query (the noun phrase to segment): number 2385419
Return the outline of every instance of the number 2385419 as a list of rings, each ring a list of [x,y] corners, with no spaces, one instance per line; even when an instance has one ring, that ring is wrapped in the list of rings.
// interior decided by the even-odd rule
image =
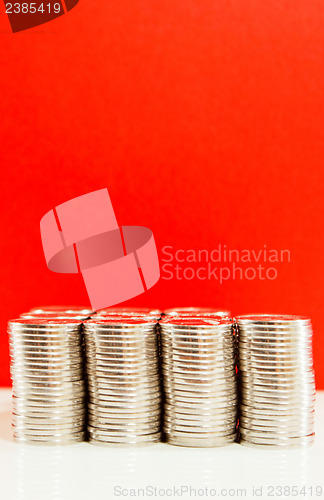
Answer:
[[[43,3],[39,4],[34,2],[32,3],[6,3],[6,14],[18,14],[22,13],[27,14],[45,13],[52,14],[50,13],[59,14],[61,11],[61,3]]]

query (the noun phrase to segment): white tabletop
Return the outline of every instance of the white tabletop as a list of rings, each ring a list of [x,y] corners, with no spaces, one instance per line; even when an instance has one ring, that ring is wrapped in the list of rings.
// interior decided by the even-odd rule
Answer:
[[[4,389],[0,392],[0,499],[61,500],[87,499],[94,500],[121,498],[179,498],[190,499],[220,497],[245,498],[249,499],[271,497],[312,499],[324,497],[324,429],[322,424],[324,415],[324,392],[318,393],[316,419],[316,444],[308,449],[281,450],[253,449],[236,444],[221,448],[205,449],[192,449],[160,444],[134,449],[98,447],[85,443],[62,447],[49,447],[18,445],[11,440],[11,391]]]

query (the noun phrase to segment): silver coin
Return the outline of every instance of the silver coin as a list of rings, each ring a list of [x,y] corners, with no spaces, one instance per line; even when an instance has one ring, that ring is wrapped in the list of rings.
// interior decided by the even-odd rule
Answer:
[[[32,384],[30,392],[28,387],[25,392],[23,389],[26,384],[22,384],[13,382],[13,392],[19,391],[22,393],[40,393],[59,394],[57,393],[66,394],[72,394],[79,391],[84,391],[85,387],[85,383],[84,380],[80,380],[76,381],[55,383],[49,383],[41,384],[37,388],[36,384]]]
[[[225,414],[221,415],[213,414],[185,414],[180,417],[178,415],[174,415],[170,412],[169,414],[165,414],[163,418],[163,422],[168,422],[172,421],[180,425],[187,425],[198,426],[205,424],[217,426],[218,425],[227,425],[236,428],[238,423],[237,414],[231,414],[229,415]]]
[[[295,400],[291,399],[291,400],[282,401],[280,398],[280,402],[271,398],[267,399],[268,398],[255,398],[249,397],[244,396],[244,404],[248,404],[253,406],[257,408],[263,407],[266,409],[274,409],[280,406],[280,408],[285,409],[301,409],[301,407],[310,409],[314,407],[315,402],[315,398],[306,399],[304,400],[296,398]]]
[[[59,374],[55,375],[43,375],[45,374],[39,375],[27,374],[23,376],[20,374],[11,374],[11,378],[13,382],[18,382],[28,384],[32,384],[30,385],[36,384],[38,385],[43,382],[46,383],[60,383],[70,381],[76,381],[81,379],[82,374],[75,374],[77,375],[72,374],[66,375],[62,374],[61,377]]]
[[[283,421],[299,421],[297,422],[306,421],[314,421],[314,417],[315,409],[311,410],[303,411],[281,411],[279,410],[275,411],[271,411],[267,410],[263,411],[259,409],[251,407],[248,407],[241,405],[240,410],[240,418],[252,418],[258,420]]]
[[[104,402],[98,402],[89,402],[88,407],[88,412],[98,414],[99,412],[104,414],[107,413],[120,413],[127,414],[125,413],[134,414],[142,413],[146,414],[159,413],[161,407],[160,403],[146,404],[141,405],[132,403],[131,401],[124,404],[125,405],[109,404],[104,404]]]
[[[208,385],[212,383],[212,382],[216,383],[218,381],[225,381],[226,379],[227,378],[225,374],[221,377],[213,376],[208,376],[206,375],[202,376],[190,374],[186,374],[174,373],[172,375],[172,379],[174,383],[178,383],[183,384],[187,382],[190,384],[199,386],[200,385]],[[168,374],[164,372],[164,375],[168,376]]]
[[[240,369],[243,370],[243,369],[249,371],[249,373],[261,375],[266,374],[271,375],[278,374],[278,376],[282,375],[280,376],[292,375],[296,373],[298,376],[298,370],[299,372],[297,365],[296,367],[274,366],[273,368],[269,367],[249,366],[245,366],[244,369],[240,363],[239,365]],[[307,373],[306,371],[306,376],[309,372],[313,372],[311,366]]]
[[[251,374],[246,372],[242,372],[239,374],[239,378],[242,383],[244,382],[250,386],[255,384],[258,385],[280,385],[293,386],[313,384],[315,380],[314,372],[312,370],[305,373],[302,372],[301,376],[296,377],[292,375],[287,374],[278,376],[274,375],[262,374],[259,375],[255,374]]]
[[[89,440],[91,444],[112,445],[120,444],[135,445],[159,442],[161,441],[161,434],[162,433],[158,432],[154,434],[150,434],[143,436],[128,436],[123,438],[121,437],[115,437],[103,435],[99,432],[88,431],[90,432]]]
[[[209,432],[208,430],[199,432],[199,429],[194,431],[195,432],[180,431],[172,429],[172,431],[167,431],[166,434],[171,435],[174,437],[193,438],[191,439],[200,438],[212,438],[233,436],[234,432],[236,436],[236,432],[231,429],[222,432],[215,431],[211,431]]]
[[[63,370],[70,369],[79,369],[83,367],[83,363],[81,359],[69,360],[64,361],[62,360],[52,360],[48,359],[44,360],[38,360],[16,359],[12,358],[12,368],[14,369],[18,368],[19,369],[34,369],[38,370],[49,369]]]
[[[62,346],[55,347],[47,345],[43,347],[35,346],[27,346],[23,348],[17,347],[14,348],[14,351],[10,350],[16,358],[20,355],[23,357],[29,357],[33,355],[41,357],[56,355],[66,356],[67,360],[73,354],[81,357],[82,353],[81,348],[75,346],[70,348]]]
[[[71,431],[69,432],[83,431],[85,427],[85,422],[81,421],[69,422],[67,419],[66,422],[57,422],[39,423],[37,420],[33,421],[32,419],[28,420],[27,419],[23,420],[16,418],[12,422],[14,428],[19,431],[19,429],[26,430],[30,430],[34,432],[38,430],[40,431],[44,430],[53,431],[57,432],[61,430],[65,432]]]
[[[232,331],[223,331],[206,335],[196,331],[191,333],[185,332],[177,335],[162,333],[160,342],[163,348],[177,348],[177,350],[191,348],[209,348],[229,349],[234,343],[235,338]]]
[[[33,364],[34,363],[41,364],[45,364],[49,362],[56,365],[62,363],[71,364],[75,364],[79,363],[83,361],[81,355],[77,353],[75,354],[67,353],[55,355],[48,354],[44,356],[39,354],[40,353],[35,353],[30,356],[25,353],[21,356],[17,355],[17,353],[10,352],[12,362],[15,363],[17,362],[22,364],[27,363]]]
[[[165,397],[165,403],[173,406],[177,408],[181,408],[184,404],[188,405],[189,404],[196,407],[199,407],[199,405],[209,405],[209,407],[214,406],[214,411],[217,411],[217,408],[224,408],[237,407],[238,399],[233,399],[223,400],[215,398],[214,399],[208,398],[189,398],[174,396],[172,397]],[[184,406],[185,409],[188,406]]]
[[[155,393],[160,387],[160,381],[152,381],[148,380],[147,383],[138,385],[138,383],[130,384],[128,383],[116,384],[107,383],[109,384],[89,384],[89,393],[101,395],[129,393],[130,394],[150,393],[151,391]]]
[[[181,371],[180,373],[165,369],[163,375],[163,382],[173,384],[183,384],[196,385],[196,382],[192,382],[187,379],[197,380],[197,383],[201,385],[201,381],[203,377],[194,377],[188,376],[184,377],[184,375]],[[211,385],[222,384],[228,384],[230,387],[236,384],[238,380],[235,370],[232,369],[225,372],[220,371],[215,373],[212,377],[208,377],[209,379],[212,378]],[[202,384],[204,385],[208,385],[208,379]]]
[[[154,403],[161,401],[161,394],[158,390],[149,394],[144,394],[139,393],[129,394],[109,394],[105,395],[94,393],[89,394],[89,400],[91,403],[95,403],[99,402],[105,405],[107,405],[116,401],[123,402],[127,402],[129,401],[135,404],[150,402]]]
[[[186,410],[194,412],[205,411],[211,411],[215,412],[216,410],[219,414],[223,410],[231,411],[237,408],[237,404],[236,401],[230,402],[225,401],[216,403],[211,402],[207,399],[200,402],[202,403],[196,402],[194,404],[190,401],[187,402],[183,400],[179,401],[175,400],[167,400],[165,403],[165,407],[167,404],[169,408],[175,408],[179,409],[180,408],[184,411]]]
[[[259,374],[261,375],[253,374],[246,374],[241,372],[239,378],[239,383],[247,386],[248,387],[261,386],[267,388],[276,388],[280,387],[290,389],[288,388],[304,387],[313,388],[315,383],[314,373],[305,374],[305,377],[294,377],[290,375],[284,376],[281,375],[277,377],[274,375],[269,376],[266,374]]]
[[[291,439],[302,438],[307,436],[304,431],[291,431],[287,430],[279,431],[278,430],[274,431],[265,431],[267,430],[258,431],[254,429],[252,430],[248,430],[241,426],[240,429],[240,434],[243,438],[250,439],[263,439],[267,440],[274,439]]]
[[[239,324],[251,323],[255,324],[264,323],[267,325],[272,324],[286,324],[290,323],[297,324],[303,324],[308,323],[311,321],[308,317],[297,315],[291,315],[273,314],[264,313],[260,314],[251,314],[236,316],[235,321]]]
[[[15,406],[13,408],[12,414],[17,415],[21,417],[28,417],[45,418],[43,419],[52,418],[75,418],[73,417],[81,418],[85,415],[86,411],[84,405],[71,405],[70,408],[66,407],[61,407],[57,406],[52,408],[40,406],[39,407],[31,406],[26,405],[26,406],[22,408]]]
[[[298,353],[301,349],[308,353],[312,353],[312,341],[300,343],[295,342],[295,344],[291,342],[287,343],[283,342],[282,344],[278,343],[278,342],[273,345],[268,341],[264,341],[246,340],[240,339],[238,343],[239,348],[244,352],[262,353],[264,352],[275,353],[279,352],[286,353],[288,349],[292,353]]]
[[[121,401],[116,400],[114,401],[104,401],[99,399],[91,398],[90,404],[100,406],[100,408],[120,408],[121,410],[127,408],[131,409],[134,408],[138,409],[141,408],[146,409],[150,408],[151,409],[155,409],[160,408],[161,404],[160,403],[161,399],[156,399],[153,401],[143,401],[142,403],[131,400]]]
[[[204,360],[189,360],[177,359],[177,357],[172,358],[162,358],[162,366],[168,369],[176,368],[176,367],[180,368],[203,369],[209,369],[209,370],[213,368],[217,369],[219,367],[225,366],[230,368],[235,366],[235,360],[233,356],[227,359],[216,359],[211,362]]]
[[[158,366],[156,365],[147,366],[131,368],[122,365],[119,367],[113,367],[106,365],[108,366],[97,366],[95,367],[87,366],[87,372],[93,374],[96,376],[105,376],[105,374],[109,375],[126,376],[135,374],[147,376],[154,375],[158,373]]]
[[[116,408],[113,408],[114,411],[110,411],[106,407],[104,412],[99,405],[98,408],[89,410],[88,417],[91,418],[99,418],[108,419],[112,421],[118,420],[120,422],[128,421],[129,420],[133,421],[142,420],[153,420],[160,419],[161,415],[161,408],[154,409],[146,408],[140,408],[136,411],[125,409],[121,411],[115,411]]]
[[[211,406],[206,402],[206,404],[197,406],[198,405],[191,405],[185,406],[181,405],[181,407],[172,405],[165,403],[164,408],[164,413],[171,412],[181,412],[188,415],[200,416],[213,416],[211,417],[217,416],[225,418],[227,417],[231,417],[237,414],[237,406],[232,406],[228,407],[228,406],[219,407]]]
[[[46,446],[51,445],[68,445],[78,443],[84,441],[85,437],[84,431],[68,436],[54,437],[25,436],[20,433],[13,433],[13,437],[15,442],[23,444],[44,445]]]
[[[312,356],[310,353],[300,352],[296,354],[287,351],[285,354],[281,354],[277,353],[273,354],[269,354],[268,352],[257,354],[250,352],[245,353],[241,351],[240,364],[241,361],[264,364],[273,363],[294,363],[298,364],[307,362],[312,364]]]
[[[234,435],[218,438],[220,437],[214,438],[192,438],[182,437],[170,435],[166,435],[166,440],[168,444],[179,446],[190,447],[206,447],[206,448],[223,446],[231,444],[236,441],[237,433],[233,434]]]
[[[163,334],[161,337],[161,343],[162,347],[169,348],[185,349],[190,348],[212,348],[227,349],[232,347],[234,342],[234,337],[231,331],[227,332],[222,331],[217,335],[201,335],[198,331],[193,334],[170,335],[170,336]]]
[[[161,401],[161,396],[158,391],[155,393],[149,394],[147,395],[131,396],[123,394],[119,395],[97,396],[94,394],[90,395],[89,398],[91,402],[101,402],[107,405],[111,403],[116,402],[124,403],[131,400],[135,404],[139,404],[149,402],[156,403]]]
[[[175,336],[169,337],[162,335],[160,344],[164,350],[175,349],[179,351],[183,350],[192,349],[219,349],[220,351],[225,350],[229,350],[233,347],[235,340],[232,332],[219,332],[218,336],[213,335],[209,336],[203,336],[199,334],[195,335],[191,335]]]
[[[270,360],[271,359],[266,358],[262,360],[260,359],[249,359],[241,357],[239,361],[239,367],[244,371],[248,371],[252,368],[256,369],[265,370],[277,368],[281,370],[292,370],[292,371],[300,369],[301,366],[306,366],[310,369],[314,368],[311,361],[310,361],[309,357],[304,359],[293,359],[289,358],[283,359],[278,358]]]
[[[238,339],[238,344],[242,349],[246,349],[250,346],[257,347],[265,349],[266,348],[271,349],[282,348],[286,347],[287,348],[291,347],[293,349],[301,349],[303,348],[307,349],[311,348],[312,344],[312,338],[310,335],[297,337],[298,336],[282,336],[281,334],[276,337],[268,335],[260,336],[244,336],[240,335]]]
[[[48,347],[69,349],[69,350],[81,347],[81,338],[79,343],[75,339],[71,338],[59,339],[49,339],[47,338],[43,340],[38,340],[30,338],[31,339],[24,339],[16,338],[9,341],[9,347],[14,351],[17,349],[23,350],[26,348],[36,347],[42,349]]]
[[[13,390],[13,396],[18,398],[27,399],[36,399],[40,400],[45,399],[49,401],[56,400],[61,400],[66,402],[72,399],[84,399],[85,395],[85,389],[81,389],[77,390],[72,388],[68,391],[67,389],[62,391],[47,389],[40,391],[34,391],[33,389],[29,390]]]
[[[103,344],[107,343],[107,345],[119,345],[117,346],[128,345],[133,347],[135,346],[152,345],[156,345],[158,337],[155,332],[149,331],[149,330],[138,333],[135,329],[134,331],[125,333],[115,332],[106,332],[102,331],[98,332],[85,332],[84,338],[87,344],[96,345],[103,343]]]
[[[136,341],[140,342],[147,341],[155,341],[157,337],[155,329],[121,329],[117,330],[113,329],[106,329],[102,328],[89,330],[88,328],[84,328],[84,337],[86,342],[91,341],[100,341],[101,339],[109,341],[121,341],[125,340]]]
[[[12,412],[21,414],[26,413],[34,413],[39,414],[40,411],[46,415],[53,414],[61,415],[59,414],[69,414],[84,413],[85,409],[84,405],[84,401],[81,403],[75,403],[71,399],[71,404],[68,406],[63,400],[61,406],[59,400],[55,406],[51,405],[43,405],[40,403],[37,407],[33,404],[31,405],[27,403],[17,405],[14,401],[12,405],[14,411]]]
[[[132,344],[136,343],[149,342],[156,342],[157,335],[151,331],[141,332],[143,331],[136,331],[129,333],[120,333],[106,332],[102,330],[100,332],[93,334],[86,331],[85,336],[86,341],[98,343],[103,342],[107,342],[108,344],[117,342],[117,344],[126,342]]]
[[[149,381],[159,381],[159,374],[147,376],[145,375],[120,376],[122,375],[114,376],[102,376],[104,377],[93,375],[88,374],[88,379],[89,383],[93,383],[98,387],[104,387],[104,385],[114,385],[129,384],[127,385],[134,384],[139,384],[143,383],[144,384]]]
[[[314,423],[314,412],[304,416],[303,415],[291,416],[281,416],[270,417],[266,415],[260,415],[251,413],[247,413],[243,414],[241,412],[240,417],[240,422],[244,423],[246,427],[249,424],[253,425],[272,426],[276,425],[279,426],[300,425],[304,424],[309,425]]]
[[[151,395],[160,394],[160,382],[158,381],[152,385],[148,384],[139,386],[135,385],[134,387],[115,387],[107,386],[106,389],[101,387],[93,386],[95,387],[89,386],[89,394],[95,396],[99,398],[103,396],[110,396],[108,395],[130,397],[137,396],[150,397]]]
[[[89,422],[92,426],[96,427],[96,423],[100,424],[119,425],[126,425],[134,423],[140,425],[144,424],[147,425],[154,424],[158,421],[160,424],[160,419],[161,415],[146,416],[140,417],[135,417],[119,418],[119,416],[112,417],[110,416],[106,417],[102,417],[97,415],[89,414]]]
[[[273,433],[274,436],[281,435],[285,432],[287,433],[287,436],[295,436],[306,435],[311,434],[314,430],[314,424],[307,424],[302,425],[294,424],[283,426],[275,426],[277,425],[269,426],[271,425],[266,426],[251,424],[245,424],[240,419],[240,429],[244,429],[248,431],[263,433],[263,431],[267,431]]]
[[[280,441],[280,442],[274,444],[273,441],[269,442],[261,442],[263,443],[247,440],[241,437],[239,443],[245,447],[254,448],[258,448],[262,447],[270,449],[276,449],[274,450],[286,448],[293,449],[298,449],[307,447],[313,445],[315,441],[315,435],[310,438],[304,439],[300,439],[298,442],[294,441],[294,443],[288,442],[284,442]]]
[[[215,385],[215,387],[208,391],[200,391],[200,386],[197,386],[190,390],[184,390],[177,386],[172,387],[165,391],[166,395],[173,395],[171,394],[177,395],[190,396],[188,397],[194,396],[204,398],[216,397],[221,399],[229,397],[233,398],[233,397],[237,398],[237,390],[235,386],[228,388],[223,389]]]
[[[128,437],[141,438],[141,436],[144,440],[144,436],[154,434],[158,432],[157,429],[153,428],[153,432],[151,429],[145,429],[137,431],[131,429],[127,430],[127,429],[121,431],[106,429],[108,430],[95,427],[88,425],[88,430],[91,436],[95,436],[97,435],[106,436],[110,438],[119,438],[130,436]]]
[[[235,367],[231,366],[221,365],[217,366],[212,366],[208,367],[206,366],[198,367],[194,367],[191,365],[186,366],[188,367],[182,366],[177,366],[175,365],[170,368],[162,364],[162,373],[178,375],[193,378],[191,377],[212,378],[218,375],[228,371],[229,373],[234,375],[235,371]]]
[[[79,406],[84,404],[84,398],[74,398],[62,399],[56,398],[46,399],[42,398],[37,399],[29,398],[21,398],[13,397],[13,405],[17,408],[22,407],[23,409],[26,405],[31,407],[34,406],[40,407],[39,406],[45,407],[54,408],[58,406],[60,407],[64,406],[69,407],[74,406],[72,407]]]
[[[162,351],[162,359],[165,360],[169,359],[187,362],[191,360],[194,361],[202,360],[207,363],[213,363],[219,359],[219,354],[210,352],[206,353],[206,354],[200,350],[195,351],[191,350],[187,350],[186,352],[182,351],[177,354],[173,351],[170,351],[170,357],[166,356],[165,351]],[[231,362],[234,358],[230,359]]]
[[[169,382],[164,381],[164,386],[165,392],[171,392],[174,390],[178,390],[184,393],[189,393],[199,391],[203,395],[207,397],[210,395],[221,393],[224,391],[233,391],[237,392],[236,384],[217,383],[203,386],[199,385],[197,388],[197,385],[174,384]]]
[[[13,430],[14,434],[18,434],[20,433],[26,437],[31,436],[55,437],[67,437],[74,433],[74,429],[56,429],[54,428],[42,430],[38,429],[37,428],[33,429],[29,427],[28,428],[24,427],[25,428],[16,427],[13,423]],[[82,432],[83,429],[76,429],[75,432],[77,433]]]
[[[68,378],[70,374],[77,375],[81,375],[83,369],[82,365],[78,366],[77,365],[59,369],[55,367],[49,365],[45,367],[39,367],[37,368],[25,366],[25,367],[15,365],[11,367],[11,372],[16,376],[23,376],[21,377],[28,376],[54,376],[52,377],[61,376],[65,376]]]
[[[289,323],[288,322],[284,323],[274,323],[264,321],[266,322],[252,323],[248,323],[238,322],[237,327],[238,331],[259,330],[274,331],[278,332],[283,331],[301,331],[312,328],[311,321],[300,323],[293,322]]]
[[[290,398],[303,400],[311,397],[314,398],[315,396],[315,386],[311,391],[309,387],[304,389],[302,388],[293,390],[289,389],[281,389],[271,388],[269,385],[267,390],[264,386],[258,386],[254,385],[253,387],[249,386],[245,386],[241,385],[241,393],[243,397],[247,396],[248,397],[256,398],[261,397],[261,398],[265,397],[277,400],[278,398],[283,401]]]
[[[308,410],[310,409],[304,409],[300,407],[300,406],[296,408],[292,408],[288,406],[287,408],[281,407],[279,408],[277,404],[274,408],[264,406],[260,408],[253,406],[255,405],[249,406],[241,403],[240,408],[240,413],[245,415],[249,415],[252,411],[256,415],[262,415],[266,416],[267,415],[272,417],[275,416],[279,416],[279,417],[291,415],[301,415],[305,413],[310,415],[315,409]]]
[[[106,416],[115,414],[124,415],[137,415],[141,414],[145,416],[152,415],[158,415],[161,411],[161,404],[144,405],[134,405],[130,404],[122,406],[118,405],[109,405],[109,406],[98,403],[89,403],[88,413],[93,415],[100,416]]]
[[[221,436],[225,435],[226,437],[229,433],[233,434],[236,430],[235,425],[218,427],[213,428],[208,426],[192,426],[194,427],[179,425],[174,423],[170,424],[171,423],[164,422],[163,431],[168,434],[181,433],[190,433],[196,437],[208,435],[212,434],[215,436]]]
[[[20,331],[16,331],[12,334],[9,333],[9,339],[13,341],[20,339],[26,339],[26,340],[30,339],[42,341],[49,339],[50,340],[54,339],[64,340],[72,336],[75,340],[81,339],[81,331],[78,329],[63,329],[59,329],[48,331],[26,331],[28,332]]]
[[[139,359],[144,359],[148,356],[158,357],[157,349],[151,348],[144,348],[140,349],[130,348],[129,349],[123,348],[113,348],[115,349],[110,348],[100,347],[93,349],[86,347],[86,355],[90,358],[92,354],[101,355],[108,355],[112,357],[115,356],[115,357],[123,355],[128,357],[133,354],[137,355]]]
[[[154,424],[135,424],[129,423],[124,425],[116,424],[118,425],[108,424],[102,424],[94,423],[96,424],[90,423],[88,427],[91,425],[91,427],[103,432],[107,432],[111,435],[115,436],[139,435],[143,435],[152,434],[161,431],[161,426],[159,421]]]
[[[121,367],[124,368],[136,369],[139,368],[139,369],[148,367],[149,368],[158,366],[158,359],[155,357],[150,359],[149,358],[145,360],[137,358],[133,359],[121,358],[122,359],[114,358],[105,358],[101,359],[95,358],[90,358],[86,364],[91,368],[108,367],[112,369],[117,369]]]
[[[116,354],[109,352],[105,354],[101,354],[94,351],[90,351],[89,352],[87,348],[87,358],[89,362],[112,363],[121,363],[125,362],[131,364],[141,362],[139,363],[152,362],[157,362],[158,357],[157,352],[151,353],[140,352],[140,353],[136,352],[132,354],[124,353],[120,354]]]
[[[194,425],[186,425],[182,422],[180,423],[173,420],[164,420],[163,424],[163,428],[164,432],[170,434],[175,432],[182,433],[187,433],[194,434],[198,436],[207,434],[222,435],[226,435],[236,432],[236,422],[232,422],[231,425],[223,424],[214,425],[210,424],[202,423]]]

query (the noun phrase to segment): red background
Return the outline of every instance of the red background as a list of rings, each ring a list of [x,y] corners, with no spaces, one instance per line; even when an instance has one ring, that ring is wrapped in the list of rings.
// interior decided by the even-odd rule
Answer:
[[[324,345],[322,333],[323,265],[322,191],[324,148],[324,5],[322,0],[283,0],[279,2],[261,2],[257,0],[182,0],[126,0],[122,2],[102,0],[82,0],[71,12],[52,22],[29,31],[12,34],[2,4],[0,9],[1,133],[1,291],[0,384],[9,385],[9,360],[6,331],[6,321],[37,304],[88,303],[81,277],[55,274],[47,270],[40,241],[39,220],[45,212],[68,199],[102,187],[108,187],[120,225],[146,225],[153,230],[159,250],[165,245],[181,248],[215,248],[220,242],[232,248],[268,248],[291,249],[291,264],[281,264],[278,279],[273,281],[228,281],[222,285],[215,281],[160,281],[156,286],[129,304],[165,307],[175,305],[212,305],[229,308],[235,313],[268,311],[307,314],[313,318],[317,386],[324,389],[324,371],[321,367]]]

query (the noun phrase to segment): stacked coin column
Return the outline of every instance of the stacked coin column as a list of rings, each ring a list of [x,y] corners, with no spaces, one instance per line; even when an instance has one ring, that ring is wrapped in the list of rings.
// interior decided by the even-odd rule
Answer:
[[[165,317],[160,322],[162,350],[162,362],[164,397],[164,432],[168,443],[181,446],[208,447],[226,445],[236,440],[237,412],[237,386],[234,355],[234,346],[233,325],[231,321],[219,319]]]
[[[45,444],[61,444],[77,442],[84,440],[85,403],[84,399],[85,391],[83,376],[83,364],[81,346],[81,330],[82,324],[76,320],[26,319],[22,318],[8,322],[11,359],[11,373],[13,389],[13,431],[14,439],[19,442]]]
[[[156,321],[152,319],[119,317],[110,318],[93,319],[85,322],[84,327],[87,361],[88,390],[89,394],[88,411],[88,428],[90,442],[99,444],[114,445],[134,445],[145,444],[159,441],[161,436],[161,395],[158,366],[158,361]]]
[[[312,353],[312,330],[311,321],[307,318],[292,316],[251,315],[238,317],[237,321],[239,340],[239,373],[241,394],[240,417],[240,442],[247,445],[290,446],[311,444],[314,439],[313,426],[314,422],[315,386]]]

